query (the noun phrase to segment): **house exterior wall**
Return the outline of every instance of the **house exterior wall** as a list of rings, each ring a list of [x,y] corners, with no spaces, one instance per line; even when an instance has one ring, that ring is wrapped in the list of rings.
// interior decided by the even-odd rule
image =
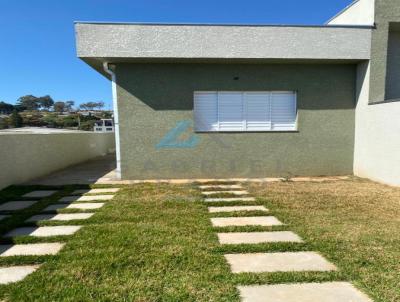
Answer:
[[[374,25],[375,11],[375,0],[356,0],[348,7],[343,11],[337,15],[328,22],[329,25]]]
[[[354,174],[392,185],[400,186],[400,97],[398,81],[400,73],[399,65],[400,61],[398,53],[394,50],[399,46],[399,36],[397,32],[398,27],[394,26],[395,31],[390,31],[392,25],[400,22],[400,4],[398,0],[376,0],[376,19],[377,25],[372,36],[372,48],[371,61],[358,65],[357,89],[358,99],[356,111],[355,153],[354,158]]]
[[[129,64],[117,64],[118,103],[120,119],[121,157],[122,179],[200,178],[259,177],[305,175],[334,175],[351,174],[353,170],[355,107],[355,65],[307,64],[273,64],[269,65],[257,64]],[[284,90],[296,90],[298,97],[298,132],[280,133],[196,133],[190,128],[180,137],[184,139],[192,137],[194,144],[186,148],[160,148],[156,147],[166,134],[180,122],[193,120],[193,92],[198,90],[241,91]]]
[[[358,176],[367,178],[392,185],[400,186],[400,102],[393,102],[377,104],[373,105],[369,104],[370,64],[367,62],[359,65],[358,70],[357,91],[358,89],[358,101],[356,109],[355,155],[354,156],[354,174]]]
[[[400,24],[400,4],[399,0],[376,0],[375,16],[376,24],[376,29],[374,29],[372,34],[371,57],[371,68],[370,91],[370,103],[377,103],[386,101],[393,98],[392,92],[387,90],[387,86],[390,79],[387,78],[388,62],[388,54],[390,57],[389,46],[389,31],[391,22]],[[400,74],[400,69],[396,71]],[[396,98],[400,99],[400,95]]]

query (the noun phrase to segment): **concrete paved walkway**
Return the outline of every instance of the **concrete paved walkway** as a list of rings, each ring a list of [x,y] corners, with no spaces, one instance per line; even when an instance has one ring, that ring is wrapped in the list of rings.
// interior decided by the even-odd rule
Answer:
[[[79,164],[51,174],[26,183],[30,185],[58,185],[81,184],[91,184],[106,181],[110,181],[115,180],[115,174],[116,164],[115,155],[109,155],[97,158],[81,164]]]

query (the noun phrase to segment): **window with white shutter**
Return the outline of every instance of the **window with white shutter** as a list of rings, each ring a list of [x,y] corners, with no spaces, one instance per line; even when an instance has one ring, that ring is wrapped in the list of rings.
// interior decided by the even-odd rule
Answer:
[[[199,132],[249,132],[272,131],[292,131],[296,130],[297,111],[296,96],[295,92],[268,91],[260,92],[231,92],[203,91],[194,93],[194,110],[195,130]]]

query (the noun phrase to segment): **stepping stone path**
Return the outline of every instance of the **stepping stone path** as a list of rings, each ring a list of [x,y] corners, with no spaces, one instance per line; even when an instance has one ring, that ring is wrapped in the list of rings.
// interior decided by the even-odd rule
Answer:
[[[60,209],[79,209],[83,210],[94,209],[98,209],[104,206],[104,203],[75,203],[73,204],[57,204],[51,205],[45,208],[44,211],[54,211]]]
[[[239,286],[242,302],[308,302],[310,301],[314,302],[373,302],[370,298],[355,288],[350,283],[344,282],[328,282],[326,283],[310,283],[269,285],[253,286]]]
[[[243,201],[255,201],[255,198],[253,197],[236,197],[234,198],[207,198],[206,197],[205,202],[226,202]]]
[[[305,283],[289,284],[242,286],[238,286],[242,302],[374,302],[348,282],[327,282],[325,283]],[[230,265],[232,273],[263,273],[286,272],[321,272],[338,270],[335,266],[316,252],[310,251],[292,252],[248,253],[226,254],[225,259]],[[274,232],[241,232],[217,233],[219,242],[223,245],[256,244],[275,243],[279,242],[300,243],[304,241],[296,234],[289,231],[278,231]],[[198,187],[202,190],[203,195],[207,197],[203,200],[208,203],[215,202],[236,202],[240,201],[247,202],[256,201],[255,197],[240,197],[247,193],[239,183],[230,185],[220,184],[203,184]],[[273,216],[263,216],[245,217],[220,217],[210,218],[213,227],[242,226],[279,226],[284,224]],[[224,213],[256,211],[268,212],[267,207],[256,205],[240,206],[208,207],[209,213]],[[211,198],[210,195],[227,193],[240,196],[225,198]]]
[[[12,244],[6,245],[0,245],[0,257],[23,256],[32,256],[55,255],[62,249],[65,244],[56,242],[54,243]],[[8,238],[12,238],[20,236],[46,237],[57,236],[66,236],[75,234],[82,226],[61,226],[27,227],[23,227],[17,228],[7,233],[4,237]],[[106,203],[71,203],[75,201],[90,201],[111,200],[115,195],[89,195],[87,196],[69,196],[59,199],[64,204],[54,204],[47,207],[44,211],[52,211],[65,208],[68,209],[79,209],[81,210],[101,208]],[[0,284],[6,284],[20,281],[39,268],[39,265],[0,267]],[[83,220],[92,217],[95,213],[73,213],[69,214],[41,214],[35,215],[26,220],[26,222],[51,221],[62,221]],[[32,206],[38,201],[13,201],[0,205],[0,210],[7,211],[14,211]],[[102,188],[104,189],[81,190],[74,191],[74,194],[83,194],[112,193],[117,192],[120,188]],[[40,190],[38,191],[33,191],[24,195],[23,197],[36,198],[42,198],[50,196],[56,193],[56,190]],[[0,215],[0,220],[5,219],[9,215]]]
[[[282,231],[284,232],[241,232],[223,233],[219,233],[218,236],[219,242],[222,244],[256,244],[260,243],[283,242],[296,242],[300,243],[303,242],[299,236],[292,232],[288,232]]]
[[[224,256],[230,265],[233,273],[256,272],[256,273],[267,272],[284,272],[307,271],[333,271],[337,268],[318,254],[313,252],[285,252],[281,253],[262,253],[240,254],[228,254]]]
[[[240,226],[275,226],[284,225],[278,219],[272,216],[259,216],[255,217],[227,217],[211,218],[212,225],[216,227]]]
[[[28,222],[49,221],[65,221],[80,220],[84,220],[89,218],[93,216],[95,213],[72,213],[70,214],[43,214],[35,215],[25,221]]]
[[[38,202],[39,201],[9,201],[11,202],[7,202],[1,205],[0,206],[0,211],[16,211],[28,208]]]
[[[41,266],[39,265],[31,265],[27,266],[20,266],[4,267],[0,267],[0,284],[7,284],[17,282],[23,280],[25,277],[34,272]]]
[[[246,195],[250,194],[246,191],[205,191],[201,193],[206,196],[211,195],[223,194],[227,194],[238,195],[238,196],[242,195]]]
[[[37,191],[33,191],[28,193],[24,195],[23,196],[23,197],[32,198],[40,198],[49,197],[59,191],[55,190],[39,190]]]
[[[67,202],[65,203],[80,201],[99,201],[110,200],[115,196],[113,195],[90,195],[86,196],[67,196],[60,199],[59,202],[63,203]]]
[[[27,244],[5,245],[0,245],[0,257],[17,256],[29,256],[33,255],[35,256],[50,255],[54,255],[58,253],[62,248],[66,244],[62,243],[35,243],[33,244]]]
[[[119,191],[121,189],[119,188],[101,188],[97,189],[84,189],[76,190],[72,192],[72,195],[83,194],[96,194],[111,193],[115,193]]]
[[[71,235],[77,232],[82,226],[48,226],[44,227],[24,227],[15,229],[7,233],[4,237],[8,237],[27,236],[41,237],[60,236]]]
[[[231,212],[250,211],[257,211],[268,212],[268,209],[263,206],[227,206],[225,207],[209,207],[208,209],[210,213],[218,213]]]

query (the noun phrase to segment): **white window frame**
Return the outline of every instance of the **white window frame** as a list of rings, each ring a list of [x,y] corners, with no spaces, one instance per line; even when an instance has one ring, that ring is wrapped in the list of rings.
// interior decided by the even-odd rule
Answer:
[[[218,107],[219,109],[218,100],[216,105],[217,109],[217,121],[218,125],[216,130],[198,130],[196,126],[196,121],[194,127],[194,132],[199,133],[259,133],[263,133],[263,132],[267,133],[271,132],[275,133],[284,132],[282,133],[289,132],[298,132],[298,111],[297,94],[297,90],[290,91],[286,91],[272,90],[270,91],[194,91],[193,96],[194,101],[196,93],[216,93],[218,98],[219,94],[228,93],[242,93],[242,95],[249,93],[264,93],[268,94],[279,93],[289,93],[294,94],[295,118],[294,129],[286,130],[279,130],[281,129],[276,130],[272,129],[272,116],[271,110],[270,112],[271,117],[271,129],[267,130],[249,130],[245,129],[241,130],[220,130],[219,127],[219,119],[218,121],[219,116]],[[247,120],[244,118],[243,120],[244,128],[248,127],[247,126]],[[195,122],[195,111],[193,108],[193,119]],[[246,106],[246,103],[243,101],[243,110]],[[272,109],[272,101],[270,104],[270,109]]]

